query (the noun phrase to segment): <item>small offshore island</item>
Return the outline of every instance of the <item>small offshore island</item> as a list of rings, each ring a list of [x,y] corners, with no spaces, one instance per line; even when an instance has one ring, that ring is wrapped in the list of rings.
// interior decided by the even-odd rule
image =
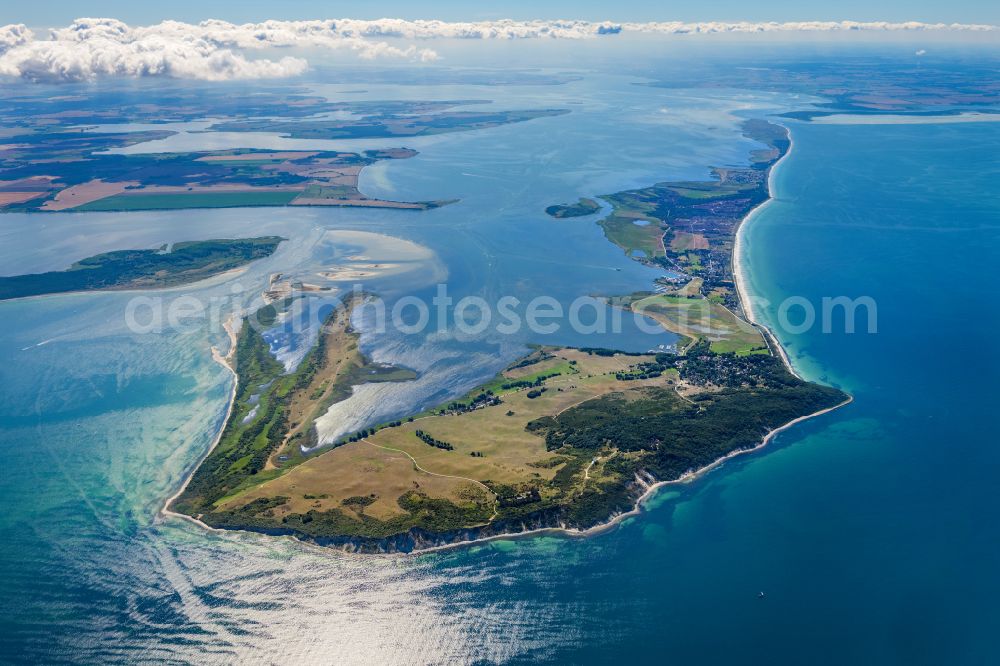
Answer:
[[[245,265],[257,259],[270,256],[285,239],[276,236],[240,239],[221,239],[180,242],[154,249],[120,250],[95,255],[76,262],[66,270],[14,276],[0,277],[0,301],[10,299],[69,292],[162,288],[190,284]]]
[[[557,218],[561,218],[580,217],[594,214],[600,210],[600,204],[592,199],[588,198],[580,198],[576,203],[570,204],[563,204],[553,205],[546,208],[546,213],[551,216]]]
[[[732,266],[734,235],[743,217],[768,198],[768,173],[790,146],[786,129],[763,121],[747,121],[744,132],[767,147],[754,152],[749,169],[713,169],[716,181],[668,183],[602,197],[614,210],[600,223],[608,237],[635,259],[671,270],[655,291],[617,299],[616,304],[646,314],[685,338],[677,352],[636,354],[597,348],[539,347],[463,397],[408,418],[375,425],[320,447],[315,420],[358,385],[370,381],[406,381],[415,375],[407,369],[373,364],[358,350],[358,335],[350,326],[352,310],[364,304],[364,296],[355,296],[330,313],[315,345],[296,370],[286,373],[249,319],[244,319],[228,363],[237,377],[230,411],[217,443],[167,507],[209,526],[284,535],[356,552],[408,552],[551,528],[583,534],[629,513],[656,485],[683,480],[729,457],[760,447],[776,432],[796,421],[834,409],[851,399],[841,390],[804,381],[792,372],[771,334],[745,319]],[[582,216],[601,208],[594,200],[548,209],[553,218]],[[254,316],[266,326],[286,304],[273,303]]]

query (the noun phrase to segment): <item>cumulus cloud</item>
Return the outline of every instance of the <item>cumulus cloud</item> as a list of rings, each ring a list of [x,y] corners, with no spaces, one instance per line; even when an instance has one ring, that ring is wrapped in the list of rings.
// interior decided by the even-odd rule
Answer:
[[[347,50],[363,58],[395,57],[427,61],[437,57],[433,51],[410,46],[403,48],[362,38],[297,31],[287,22],[235,25],[219,21],[209,21],[196,25],[167,21],[153,26],[133,28],[118,20],[82,18],[67,27],[50,30],[48,39],[39,39],[23,25],[0,26],[0,75],[39,81],[69,81],[92,80],[101,76],[165,76],[215,81],[239,79],[277,78],[301,75],[309,66],[304,58],[285,56],[277,59],[247,58],[245,50],[284,47],[315,47]]]
[[[28,30],[24,24],[16,24],[14,25],[8,25],[0,27],[0,55],[12,48],[26,43],[32,40],[34,36],[32,31]]]
[[[39,81],[64,81],[89,80],[102,76],[152,76],[159,75],[208,80],[294,76],[306,71],[307,63],[302,58],[285,57],[275,60],[252,60],[230,49],[221,48],[194,35],[169,35],[145,28],[132,29],[124,23],[111,19],[79,19],[69,27],[51,31],[49,40],[36,39],[22,26],[6,26],[0,29],[0,75],[13,76]]]
[[[688,22],[623,23],[558,20],[458,22],[391,19],[368,20],[338,19],[234,24],[215,19],[195,24],[167,21],[151,26],[131,27],[117,20],[83,18],[64,28],[50,30],[47,39],[37,37],[22,24],[0,26],[0,75],[36,80],[88,80],[103,76],[167,76],[208,80],[298,76],[309,66],[301,57],[248,58],[246,52],[285,48],[335,49],[345,51],[363,59],[392,58],[426,62],[439,58],[431,48],[389,43],[383,39],[421,41],[441,38],[475,40],[558,39],[596,39],[626,33],[673,35],[736,33],[897,31],[994,31],[995,25],[868,22]]]
[[[183,39],[195,37],[220,48],[259,49],[285,47],[345,49],[354,52],[362,58],[394,57],[426,61],[437,59],[437,54],[429,49],[410,46],[403,48],[383,42],[370,41],[376,34],[360,34],[353,30],[341,30],[339,21],[280,21],[276,20],[247,24],[234,24],[219,20],[209,20],[195,25],[172,21],[166,21],[153,27],[137,29],[143,32]]]

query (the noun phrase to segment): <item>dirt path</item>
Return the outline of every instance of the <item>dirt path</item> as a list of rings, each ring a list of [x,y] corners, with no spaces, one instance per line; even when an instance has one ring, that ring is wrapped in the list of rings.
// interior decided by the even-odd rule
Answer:
[[[481,487],[490,495],[493,495],[494,501],[493,514],[487,522],[491,522],[498,516],[499,510],[499,501],[497,497],[490,488],[481,482],[475,479],[453,475],[449,475],[432,472],[420,466],[416,459],[406,451],[399,449],[376,444],[370,441],[366,438],[362,438],[361,441],[373,447],[395,452],[403,454],[410,459],[416,469],[429,475],[444,478],[449,478],[468,481]]]

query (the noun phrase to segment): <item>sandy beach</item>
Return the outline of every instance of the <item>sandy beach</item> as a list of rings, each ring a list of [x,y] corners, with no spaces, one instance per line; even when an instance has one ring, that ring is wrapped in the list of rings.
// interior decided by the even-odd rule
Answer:
[[[180,518],[191,522],[205,529],[217,531],[202,521],[192,516],[172,511],[170,506],[186,489],[197,469],[218,445],[225,430],[225,425],[230,419],[235,403],[238,379],[233,362],[236,352],[238,336],[235,323],[242,318],[242,312],[235,312],[223,323],[229,342],[229,347],[224,355],[214,346],[210,347],[213,360],[228,370],[232,375],[231,389],[227,401],[227,411],[212,443],[187,474],[183,483],[174,494],[167,499],[161,510],[161,515]]]
[[[744,236],[747,228],[757,214],[774,200],[773,191],[774,178],[777,171],[794,149],[794,140],[789,129],[789,149],[785,154],[771,169],[768,175],[768,198],[753,209],[746,215],[737,227],[735,234],[732,261],[734,279],[737,287],[737,295],[746,320],[760,331],[772,352],[779,356],[790,373],[802,380],[802,378],[792,365],[784,349],[770,329],[758,320],[750,293],[745,268],[743,264],[743,250]]]

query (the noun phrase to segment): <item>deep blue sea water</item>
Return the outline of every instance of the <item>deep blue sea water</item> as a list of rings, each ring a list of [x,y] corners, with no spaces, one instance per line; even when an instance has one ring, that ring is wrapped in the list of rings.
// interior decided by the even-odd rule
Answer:
[[[691,484],[662,491],[641,515],[594,539],[547,537],[497,542],[414,558],[352,558],[253,535],[208,533],[155,515],[222,418],[227,378],[207,353],[220,331],[193,330],[182,335],[131,336],[117,323],[126,294],[68,296],[0,304],[0,447],[4,466],[0,488],[0,659],[12,661],[324,662],[329,663],[553,662],[984,664],[998,661],[1000,527],[994,518],[1000,457],[993,415],[1000,366],[993,342],[1000,318],[992,297],[1000,251],[1000,123],[866,126],[792,124],[796,147],[774,177],[775,198],[746,229],[747,267],[755,293],[776,304],[786,297],[870,296],[878,305],[878,333],[777,332],[801,373],[843,386],[857,398],[849,407],[785,431],[763,452],[735,460]],[[308,262],[323,230],[349,228],[391,233],[430,246],[455,283],[474,293],[555,291],[560,297],[631,289],[652,275],[607,244],[593,224],[567,225],[545,219],[538,205],[667,178],[701,176],[706,165],[739,162],[747,146],[733,146],[736,108],[775,102],[621,88],[636,119],[661,107],[713,119],[716,144],[707,130],[606,128],[600,121],[604,96],[582,87],[553,95],[578,95],[596,108],[581,112],[578,134],[555,135],[545,121],[428,143],[421,158],[389,167],[367,191],[391,188],[398,197],[462,196],[464,205],[404,218],[380,211],[285,213],[259,211],[0,219],[6,240],[5,270],[40,270],[127,242],[213,237],[243,230],[291,233],[293,243],[241,279],[258,287],[269,271]],[[487,344],[451,390],[490,372],[516,351]],[[615,172],[629,150],[599,157],[595,148],[612,139],[632,142],[641,159]],[[399,397],[400,405],[435,399],[428,392]],[[763,308],[759,315],[774,323],[776,310]],[[226,292],[229,283],[202,288]]]

